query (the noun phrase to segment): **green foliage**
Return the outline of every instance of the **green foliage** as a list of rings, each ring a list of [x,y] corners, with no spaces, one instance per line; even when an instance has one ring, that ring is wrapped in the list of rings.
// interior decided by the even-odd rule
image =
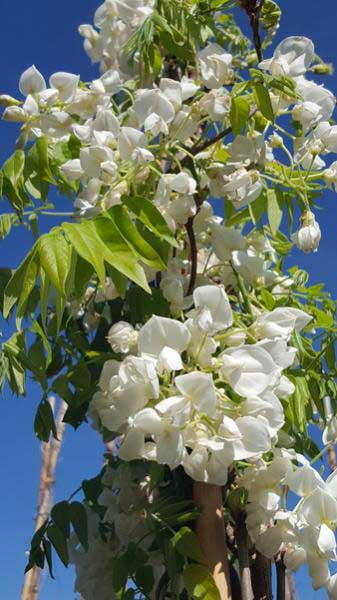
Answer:
[[[69,563],[68,543],[71,533],[71,525],[85,551],[87,550],[88,544],[88,534],[87,513],[84,505],[79,502],[73,502],[63,501],[54,505],[51,511],[50,516],[35,533],[31,541],[31,547],[26,572],[36,565],[43,568],[46,559],[51,577],[53,577],[52,566],[52,547],[63,564],[67,567]]]
[[[49,402],[46,398],[39,405],[36,414],[34,422],[34,429],[35,433],[39,440],[44,442],[48,442],[51,432],[56,440],[57,438],[57,434],[55,424],[53,411]]]
[[[171,542],[174,548],[177,552],[183,556],[191,559],[199,563],[203,563],[205,559],[202,553],[197,535],[188,527],[184,526],[178,530],[176,534],[172,538]]]
[[[183,574],[183,579],[190,598],[197,600],[219,600],[220,596],[219,590],[216,586],[213,578],[207,568],[201,565],[190,565],[185,570]]]
[[[248,100],[243,96],[237,96],[232,99],[230,115],[231,126],[234,134],[236,135],[241,133],[246,126],[247,122],[250,112],[250,104]]]

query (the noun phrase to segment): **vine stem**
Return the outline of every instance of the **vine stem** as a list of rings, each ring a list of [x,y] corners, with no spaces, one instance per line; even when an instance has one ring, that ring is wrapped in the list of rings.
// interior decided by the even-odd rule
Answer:
[[[200,513],[196,520],[196,531],[203,554],[208,568],[212,574],[220,595],[221,600],[232,600],[229,566],[227,555],[227,549],[225,529],[223,515],[222,488],[216,485],[199,482],[194,482],[193,489],[193,499]]]

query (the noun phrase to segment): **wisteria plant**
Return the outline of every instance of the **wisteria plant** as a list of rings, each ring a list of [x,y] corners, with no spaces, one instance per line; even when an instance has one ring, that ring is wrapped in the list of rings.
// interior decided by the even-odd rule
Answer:
[[[322,471],[320,459],[331,449],[337,438],[337,402],[335,345],[335,304],[322,285],[311,285],[308,274],[290,260],[294,244],[304,252],[318,251],[321,234],[314,212],[327,188],[337,187],[337,127],[333,120],[335,96],[314,78],[332,71],[306,37],[288,37],[270,49],[279,26],[281,11],[273,0],[106,0],[95,12],[94,25],[80,25],[85,51],[101,71],[96,80],[84,83],[76,73],[56,72],[46,81],[35,65],[20,76],[18,99],[2,94],[3,120],[22,123],[15,150],[0,171],[1,190],[11,207],[0,218],[1,238],[24,227],[32,231],[32,247],[17,270],[1,269],[3,318],[15,317],[16,331],[1,347],[1,384],[23,396],[27,374],[40,384],[42,390],[34,425],[37,438],[44,441],[57,434],[49,398],[55,394],[67,403],[64,422],[75,428],[92,426],[105,443],[114,442],[114,451],[96,478],[75,483],[67,500],[57,503],[33,537],[27,569],[47,563],[52,575],[52,555],[55,550],[63,563],[76,565],[76,590],[83,600],[135,599],[270,600],[273,594],[271,572],[277,570],[277,600],[289,599],[288,574],[306,563],[314,590],[324,588],[337,600],[337,578],[330,564],[336,560],[337,472]],[[62,224],[40,236],[39,221],[44,215],[64,217]],[[242,33],[236,21],[247,23],[252,42]],[[60,197],[67,198],[68,212],[60,212]]]

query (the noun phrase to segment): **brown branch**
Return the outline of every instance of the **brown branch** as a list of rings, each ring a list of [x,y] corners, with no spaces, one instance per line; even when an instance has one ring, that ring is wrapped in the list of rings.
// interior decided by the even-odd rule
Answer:
[[[187,233],[189,241],[190,248],[191,268],[190,278],[188,290],[186,295],[191,295],[193,292],[196,280],[197,272],[197,247],[195,235],[193,226],[193,222],[194,218],[190,217],[187,222],[185,226]]]
[[[272,592],[271,577],[271,561],[265,557],[256,550],[251,565],[251,569],[252,583],[254,595],[254,600],[272,600],[273,596]]]
[[[229,127],[221,131],[215,136],[211,138],[207,139],[202,143],[195,146],[190,149],[190,153],[194,156],[201,152],[205,150],[212,145],[216,143],[228,135],[232,132],[232,127]]]
[[[63,423],[63,419],[67,406],[65,402],[61,400],[57,413],[56,422],[57,440],[53,438],[46,443],[41,443],[42,460],[40,474],[37,509],[34,531],[37,531],[42,525],[48,516],[52,500],[52,491],[55,480],[55,473],[59,455],[61,449],[63,438],[65,424]],[[21,600],[38,600],[39,596],[41,580],[41,571],[36,565],[26,573],[22,591]],[[49,400],[53,411],[55,410],[55,397]]]
[[[253,600],[253,593],[250,566],[250,559],[248,551],[248,535],[245,522],[246,516],[244,512],[240,512],[237,516],[235,524],[235,534],[237,547],[241,586],[241,592],[242,600]]]
[[[260,20],[262,8],[263,8],[264,0],[241,0],[241,5],[244,10],[248,16],[252,30],[253,36],[253,41],[256,52],[259,62],[263,60],[262,48],[262,44],[260,34]]]
[[[194,482],[193,489],[193,495],[194,501],[200,513],[196,521],[196,530],[202,551],[205,558],[206,564],[212,574],[219,591],[221,600],[230,600],[232,599],[226,539],[223,515],[222,492],[222,488],[219,486],[198,482]]]

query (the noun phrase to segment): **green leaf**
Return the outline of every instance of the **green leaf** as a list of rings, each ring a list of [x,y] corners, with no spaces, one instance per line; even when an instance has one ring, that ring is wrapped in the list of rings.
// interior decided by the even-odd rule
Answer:
[[[109,276],[113,282],[115,286],[117,291],[121,298],[124,298],[128,285],[128,279],[121,273],[115,269],[115,268],[108,264],[107,267],[107,271]]]
[[[97,274],[102,285],[105,285],[105,275],[104,258],[102,252],[102,245],[96,234],[92,221],[84,221],[83,223],[77,224],[63,223],[62,228],[66,234],[68,240],[73,246],[78,254],[87,262],[92,265]]]
[[[90,503],[97,504],[97,500],[103,489],[101,481],[101,477],[99,474],[98,476],[89,480],[82,480],[82,488],[85,496],[85,500]]]
[[[125,554],[119,557],[113,557],[111,562],[112,576],[112,586],[113,590],[117,593],[123,591],[126,585],[129,574],[129,564],[126,552]]]
[[[46,137],[42,136],[37,139],[36,144],[36,149],[38,161],[38,166],[37,164],[38,171],[38,175],[42,178],[53,183],[54,181],[50,170],[48,154],[48,142]]]
[[[144,270],[140,265],[137,258],[130,248],[126,243],[111,219],[100,217],[91,222],[96,232],[96,236],[99,240],[101,244],[101,251],[106,262],[145,290],[150,293],[150,289],[148,285]]]
[[[47,562],[49,571],[49,573],[52,579],[54,579],[54,577],[52,567],[52,549],[50,541],[44,538],[42,540],[42,544]]]
[[[275,306],[275,299],[272,293],[270,293],[267,289],[263,288],[261,291],[261,299],[264,305],[267,309],[271,311]]]
[[[310,394],[307,382],[304,376],[298,376],[291,379],[295,385],[295,392],[291,398],[290,397],[289,403],[292,409],[295,420],[295,424],[301,432],[305,432],[307,424],[306,411],[306,407],[309,402]]]
[[[83,547],[87,550],[88,548],[88,531],[87,514],[84,505],[79,502],[75,501],[70,504],[69,508],[69,512],[70,520],[73,526],[75,532],[79,540]]]
[[[178,248],[178,244],[166,222],[162,215],[155,205],[149,200],[142,197],[135,196],[133,197],[123,197],[123,203],[137,216],[138,220],[144,224],[153,233],[173,246]]]
[[[58,229],[56,230],[44,235],[39,239],[37,244],[40,261],[41,266],[47,274],[51,282],[59,293],[65,298],[67,295],[67,281],[71,272],[71,263],[72,247],[67,241],[61,231]]]
[[[70,535],[70,512],[69,505],[67,501],[61,501],[53,506],[51,512],[51,516],[54,522],[59,528],[68,539]]]
[[[23,331],[14,334],[3,345],[4,354],[8,360],[8,377],[10,386],[13,392],[17,395],[25,395],[25,367],[28,361],[26,354],[25,335]]]
[[[57,438],[57,433],[55,424],[53,411],[50,404],[48,400],[43,400],[39,405],[35,416],[34,423],[34,429],[35,433],[39,440],[47,443],[49,439],[51,432],[56,440]]]
[[[13,272],[10,268],[0,268],[0,310],[2,314],[4,310],[4,300],[5,290],[8,283],[12,276]]]
[[[46,363],[46,368],[50,364],[52,356],[52,352],[50,344],[48,339],[44,331],[37,320],[35,320],[32,325],[30,329],[30,331],[34,332],[40,337],[42,341],[47,354]]]
[[[250,106],[248,100],[242,96],[234,97],[232,99],[230,114],[230,120],[232,128],[234,135],[240,134],[246,126],[250,113]]]
[[[0,216],[0,239],[4,239],[10,232],[13,225],[18,223],[18,217],[17,215],[13,213],[8,213],[10,214],[4,214]]]
[[[68,567],[69,561],[68,549],[67,545],[67,541],[66,537],[60,528],[55,524],[48,526],[47,532],[47,536],[57,553],[64,566]]]
[[[199,565],[189,565],[183,573],[183,580],[190,597],[196,600],[220,600],[220,595],[213,578],[211,574],[206,567]]]
[[[329,313],[319,309],[315,306],[313,306],[311,310],[315,318],[315,325],[319,328],[330,329],[334,327],[334,319],[333,315]]]
[[[169,316],[170,314],[169,304],[164,297],[162,292],[159,288],[154,288],[153,287],[151,297],[141,289],[133,286],[126,292],[126,302],[129,308],[129,313],[128,317],[131,323],[135,325],[138,323],[144,323],[154,314],[161,316]]]
[[[328,345],[325,352],[325,357],[327,365],[330,370],[335,370],[336,363],[335,348],[335,342],[336,341],[332,340],[331,341]]]
[[[89,282],[93,274],[94,270],[93,266],[88,262],[81,256],[77,255],[76,263],[74,273],[74,293],[77,298],[81,298],[83,294],[87,288]]]
[[[3,173],[5,177],[9,180],[14,188],[19,184],[21,177],[23,173],[25,162],[25,154],[23,150],[18,150],[3,164]]]
[[[281,223],[283,214],[283,200],[282,193],[277,190],[271,189],[267,189],[267,210],[268,218],[271,230],[274,235],[277,232]]]
[[[31,292],[35,284],[38,270],[38,264],[36,247],[33,247],[29,253],[13,274],[5,289],[4,306],[3,312],[5,318],[7,318],[12,308],[17,301],[18,303],[18,312],[22,315],[29,298]]]
[[[254,97],[258,107],[263,115],[266,119],[272,122],[274,121],[274,113],[270,98],[270,96],[266,85],[258,82],[253,84],[253,91]]]
[[[106,214],[111,218],[122,237],[130,247],[131,249],[135,251],[144,262],[155,268],[160,269],[165,268],[165,264],[156,251],[140,234],[131,219],[126,208],[120,205],[116,205],[109,210]]]
[[[40,268],[39,278],[40,276],[40,300],[41,318],[43,327],[46,328],[46,323],[48,311],[48,303],[50,286],[50,282],[49,278],[44,270]]]
[[[199,563],[203,563],[205,559],[202,553],[197,535],[188,527],[184,526],[174,535],[171,541],[176,551],[182,555],[182,556],[190,558],[194,560]]]
[[[140,589],[146,593],[150,593],[153,589],[155,580],[154,579],[153,568],[149,565],[144,565],[137,568],[134,579],[137,585]]]

